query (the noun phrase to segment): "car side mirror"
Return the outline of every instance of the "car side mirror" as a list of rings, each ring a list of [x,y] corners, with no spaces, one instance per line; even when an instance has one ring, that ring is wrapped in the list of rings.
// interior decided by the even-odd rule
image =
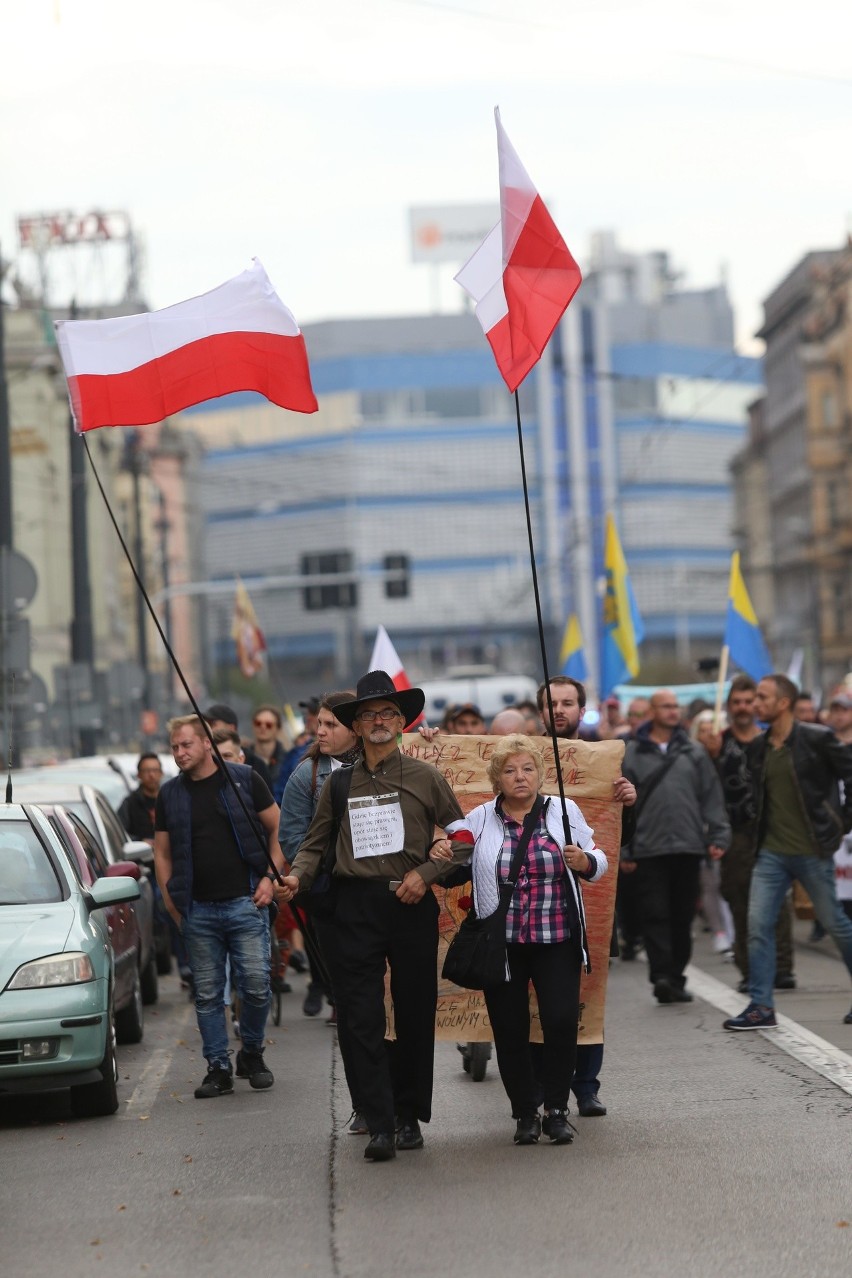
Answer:
[[[104,877],[98,880],[88,889],[87,898],[87,905],[90,911],[108,906],[134,901],[139,898],[139,886],[137,881],[125,875],[115,877]]]
[[[141,877],[140,865],[132,861],[122,861],[107,865],[106,877],[110,878],[123,877],[128,877],[138,882]]]
[[[154,867],[154,857],[153,848],[147,843],[141,840],[129,839],[122,846],[122,852],[127,861],[131,861],[138,865],[142,865],[149,869]]]

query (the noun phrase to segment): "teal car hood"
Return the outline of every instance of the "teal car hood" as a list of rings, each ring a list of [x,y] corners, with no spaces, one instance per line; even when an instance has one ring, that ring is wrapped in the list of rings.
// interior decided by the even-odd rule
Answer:
[[[8,905],[0,907],[0,992],[4,989],[11,976],[23,964],[44,956],[60,953],[64,950],[78,915],[72,900],[48,905]],[[85,939],[81,934],[80,943]]]

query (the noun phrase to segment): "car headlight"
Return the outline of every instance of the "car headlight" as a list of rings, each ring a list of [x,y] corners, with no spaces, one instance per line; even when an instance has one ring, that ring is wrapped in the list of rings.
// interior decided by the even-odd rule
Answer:
[[[89,982],[95,979],[94,969],[88,955],[82,952],[71,952],[40,958],[25,964],[17,970],[7,985],[7,990],[20,990],[69,985]]]

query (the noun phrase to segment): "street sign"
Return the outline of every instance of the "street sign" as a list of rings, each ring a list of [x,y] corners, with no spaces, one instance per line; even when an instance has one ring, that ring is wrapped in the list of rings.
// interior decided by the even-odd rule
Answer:
[[[24,617],[7,617],[5,627],[0,623],[0,664],[7,678],[13,674],[19,678],[30,670],[30,622]]]
[[[0,611],[7,614],[19,612],[31,602],[37,592],[38,580],[36,570],[31,561],[21,554],[6,547],[0,547]]]

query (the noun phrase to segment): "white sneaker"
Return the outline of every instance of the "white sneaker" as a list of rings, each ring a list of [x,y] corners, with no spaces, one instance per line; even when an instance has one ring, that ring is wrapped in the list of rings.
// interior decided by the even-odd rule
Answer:
[[[722,932],[715,933],[713,941],[713,948],[715,953],[721,955],[730,953],[732,949],[732,944],[726,933]]]

